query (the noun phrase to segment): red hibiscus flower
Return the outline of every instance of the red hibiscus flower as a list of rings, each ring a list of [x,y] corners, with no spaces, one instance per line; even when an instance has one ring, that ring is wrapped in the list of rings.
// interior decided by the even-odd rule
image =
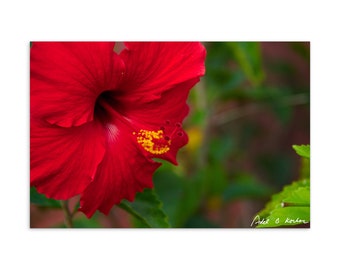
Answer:
[[[30,130],[30,144],[31,186],[35,186],[39,192],[51,198],[64,200],[80,194],[80,210],[90,218],[97,209],[107,215],[113,205],[124,199],[132,201],[136,193],[153,186],[152,175],[161,164],[152,159],[161,158],[176,164],[176,155],[179,149],[187,143],[188,138],[181,125],[189,110],[186,101],[189,91],[204,73],[205,48],[199,43],[193,42],[148,42],[142,43],[128,42],[119,54],[114,51],[115,42],[34,42],[31,49],[30,70],[30,107],[31,111]]]

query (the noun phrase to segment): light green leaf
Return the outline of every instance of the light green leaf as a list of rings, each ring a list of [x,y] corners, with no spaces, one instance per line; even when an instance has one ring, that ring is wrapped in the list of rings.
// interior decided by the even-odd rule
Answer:
[[[283,204],[287,206],[309,206],[310,204],[310,187],[306,187],[308,186],[304,187],[299,187],[291,192],[287,197],[282,200]]]
[[[286,186],[280,193],[273,195],[271,200],[262,211],[257,214],[253,219],[252,226],[263,227],[294,226],[292,225],[308,224],[310,221],[310,183],[308,179],[298,181],[294,182],[290,185]]]
[[[283,207],[273,210],[271,213],[268,217],[262,218],[261,223],[262,221],[262,224],[258,224],[258,228],[272,227],[293,226],[304,224],[308,224],[310,221],[310,208],[308,207]]]
[[[129,213],[138,220],[139,227],[156,228],[169,228],[170,226],[168,220],[168,218],[164,212],[162,208],[162,204],[158,198],[154,190],[152,189],[146,189],[142,192],[138,193],[137,194],[134,201],[130,202],[124,199],[118,206],[123,209]]]
[[[61,208],[61,206],[60,201],[52,199],[50,199],[46,197],[42,194],[38,193],[34,187],[31,187],[30,190],[30,202],[39,206],[57,208]]]
[[[310,145],[294,145],[292,146],[294,150],[295,150],[297,154],[301,156],[306,158],[310,158]]]

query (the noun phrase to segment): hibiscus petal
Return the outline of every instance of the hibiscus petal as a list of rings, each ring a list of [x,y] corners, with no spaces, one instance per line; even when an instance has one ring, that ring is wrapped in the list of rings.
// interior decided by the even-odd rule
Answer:
[[[93,116],[96,99],[103,91],[108,90],[116,89],[122,77],[124,70],[124,64],[113,50],[114,46],[114,42],[34,42],[31,51],[30,68],[31,72],[30,76],[31,98],[31,115],[45,119],[50,123],[64,127],[77,126],[92,120]]]
[[[158,99],[163,92],[178,84],[204,75],[205,69],[204,63],[206,51],[202,44],[198,42],[125,42],[126,49],[119,54],[126,66],[126,70],[124,74],[124,83],[119,87],[123,90],[127,92],[126,94],[131,96],[131,100],[135,102],[146,102]]]
[[[82,192],[88,186],[95,176],[99,163],[101,162],[105,152],[105,140],[98,124],[91,122],[78,127],[65,128],[51,125],[45,122],[35,120],[31,119],[30,155],[31,169],[30,173],[31,181],[31,185],[36,187],[39,192],[44,194],[48,197],[56,199],[68,199]]]
[[[131,201],[134,199],[136,192],[140,192],[145,188],[151,188],[153,185],[152,180],[152,176],[154,172],[161,164],[153,161],[145,157],[137,146],[131,133],[129,123],[120,122],[116,119],[115,124],[107,124],[106,128],[107,144],[107,151],[102,162],[99,166],[94,180],[82,194],[80,202],[80,209],[89,219],[97,209],[107,215],[114,204],[118,204],[123,199],[127,199]]]
[[[129,107],[129,110],[126,110],[126,115],[134,124],[136,133],[140,130],[147,130],[156,132],[162,129],[162,134],[165,139],[166,136],[169,140],[169,150],[164,153],[158,154],[160,153],[155,154],[149,151],[144,151],[145,155],[151,158],[155,157],[164,159],[169,161],[176,165],[177,163],[176,158],[178,150],[186,144],[188,143],[188,137],[182,128],[182,122],[189,112],[189,108],[186,102],[190,90],[199,80],[199,78],[195,78],[174,86],[167,91],[163,92],[158,100],[155,100],[151,102],[141,104],[137,104]],[[129,100],[125,100],[120,102],[127,104]],[[121,99],[125,99],[124,95]],[[139,138],[136,135],[136,140]]]

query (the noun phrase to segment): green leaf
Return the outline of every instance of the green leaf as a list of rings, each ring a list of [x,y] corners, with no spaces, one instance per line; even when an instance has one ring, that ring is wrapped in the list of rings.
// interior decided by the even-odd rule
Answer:
[[[140,227],[153,228],[169,228],[170,226],[168,219],[162,208],[162,204],[158,198],[154,190],[152,189],[146,189],[142,192],[138,193],[137,194],[134,201],[130,202],[124,199],[118,206],[123,209],[129,213],[138,220]]]
[[[265,216],[269,215],[272,210],[277,208],[282,207],[282,202],[287,198],[296,190],[301,187],[310,187],[310,183],[309,179],[305,179],[297,181],[296,181],[291,184],[284,187],[282,191],[278,193],[273,195],[271,201],[267,203],[267,204],[264,209],[260,212],[259,213],[260,216]]]
[[[310,208],[308,207],[283,207],[285,208],[280,208],[273,210],[269,216],[265,218],[262,218],[260,222],[263,224],[258,224],[257,228],[273,227],[294,226],[303,224],[304,225],[309,223],[310,221]],[[257,217],[256,216],[253,220],[254,224],[258,221]]]
[[[184,195],[184,185],[181,177],[173,172],[169,168],[165,169],[167,164],[165,162],[160,168],[160,169],[155,172],[154,177],[154,181],[155,189],[160,199],[163,203],[163,207],[164,211],[168,217],[170,223],[172,227],[176,227],[178,222],[178,211],[183,208],[182,205],[182,199]]]
[[[301,161],[301,163],[300,176],[299,178],[301,179],[308,178],[309,180],[310,176],[310,159],[304,158]]]
[[[30,190],[30,202],[39,206],[57,208],[61,208],[61,206],[60,201],[52,199],[50,199],[46,197],[42,194],[38,193],[34,187],[31,187]]]
[[[310,187],[304,186],[306,187],[299,187],[294,190],[286,197],[282,200],[283,204],[287,206],[309,206],[310,204]]]
[[[294,145],[292,146],[294,150],[295,150],[297,154],[301,156],[309,159],[310,157],[310,145]]]
[[[159,169],[154,176],[155,190],[164,204],[164,212],[168,215],[170,223],[173,227],[180,228],[184,227],[189,218],[194,215],[201,205],[203,195],[208,188],[206,187],[205,183],[207,179],[204,177],[204,173],[200,170],[191,178],[184,179],[183,177],[169,170]]]
[[[183,195],[180,199],[179,206],[176,213],[176,227],[183,227],[189,218],[193,216],[199,209],[202,202],[202,198],[203,198],[208,188],[212,188],[207,186],[207,178],[202,178],[195,175],[189,180],[183,182]],[[200,173],[199,169],[196,173]]]
[[[286,186],[280,193],[273,195],[271,200],[262,211],[257,214],[254,218],[252,222],[252,226],[256,225],[258,227],[267,227],[290,226],[310,223],[310,183],[309,179],[305,179],[298,181],[294,182],[290,185]]]

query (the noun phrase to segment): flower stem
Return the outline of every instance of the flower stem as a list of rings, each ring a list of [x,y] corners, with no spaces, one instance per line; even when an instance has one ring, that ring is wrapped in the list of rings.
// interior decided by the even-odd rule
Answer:
[[[201,124],[202,132],[203,135],[202,140],[202,145],[198,158],[198,162],[200,167],[202,167],[206,166],[207,162],[208,154],[208,143],[210,139],[209,137],[210,119],[210,113],[208,109],[208,104],[207,100],[206,89],[205,78],[203,77],[197,85],[196,87],[198,96],[197,102],[197,106],[200,111],[203,111],[205,116]]]
[[[61,200],[61,204],[64,214],[65,217],[64,222],[66,227],[69,228],[73,228],[73,224],[72,219],[73,216],[71,212],[70,211],[68,203],[68,200],[63,200],[62,202]]]

